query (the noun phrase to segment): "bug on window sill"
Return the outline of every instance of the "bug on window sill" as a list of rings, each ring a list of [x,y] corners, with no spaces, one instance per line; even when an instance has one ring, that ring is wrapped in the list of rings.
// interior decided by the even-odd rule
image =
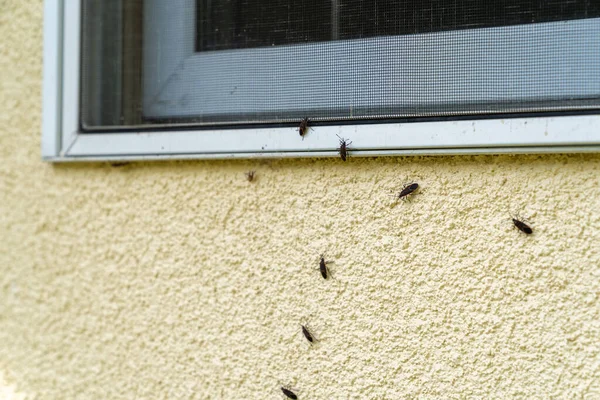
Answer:
[[[302,119],[297,130],[298,130],[299,134],[302,138],[303,141],[306,133],[308,133],[308,129],[309,130],[313,129],[308,126],[310,122],[309,118],[308,117],[304,117],[306,118]]]
[[[348,141],[348,139],[345,139],[336,134],[336,135],[339,139],[339,145],[338,152],[340,156],[343,161],[346,161],[349,155],[349,151],[350,151],[349,145],[352,144],[352,141]]]

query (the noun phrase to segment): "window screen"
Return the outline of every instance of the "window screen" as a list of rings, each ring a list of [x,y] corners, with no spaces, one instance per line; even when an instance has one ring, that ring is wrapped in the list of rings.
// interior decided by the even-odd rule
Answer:
[[[87,130],[134,126],[194,125],[201,126],[293,123],[304,117],[326,122],[436,116],[493,115],[509,113],[600,109],[600,0],[409,1],[307,0],[83,0],[82,49],[82,126]]]

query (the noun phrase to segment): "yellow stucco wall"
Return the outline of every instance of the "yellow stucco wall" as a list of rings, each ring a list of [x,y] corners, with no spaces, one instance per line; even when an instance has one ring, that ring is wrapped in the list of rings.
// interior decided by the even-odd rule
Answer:
[[[40,160],[42,1],[0,1],[0,398],[77,399],[189,398],[202,399],[282,399],[278,384],[291,384],[301,399],[470,399],[513,398],[600,399],[600,155],[578,155],[353,159],[347,163],[335,160],[239,161],[138,163],[120,168],[99,164],[51,165]],[[389,191],[410,180],[421,182],[424,191],[411,202],[394,204]],[[535,232],[530,238],[512,228],[508,209],[530,216]],[[332,260],[333,280],[324,281],[314,268],[322,251]],[[310,347],[301,335],[299,322],[307,322],[320,342]],[[256,168],[259,181],[248,184],[243,172]]]

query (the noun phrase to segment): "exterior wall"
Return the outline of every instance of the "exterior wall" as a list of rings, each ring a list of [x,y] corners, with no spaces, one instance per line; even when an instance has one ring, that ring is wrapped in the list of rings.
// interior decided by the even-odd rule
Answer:
[[[186,398],[205,399],[281,399],[280,384],[292,385],[301,399],[600,398],[600,155],[393,158],[337,160],[235,161],[134,163],[117,169],[106,164],[51,165],[40,160],[42,1],[0,1],[0,319],[0,394],[3,398],[76,399]],[[389,191],[415,179],[424,189],[410,202],[394,203]],[[529,237],[512,228],[508,209],[530,217],[535,233]],[[332,280],[324,281],[315,268],[322,251],[331,261]],[[311,347],[301,335],[299,322],[308,323],[320,341]],[[255,168],[258,180],[249,184],[243,172]]]

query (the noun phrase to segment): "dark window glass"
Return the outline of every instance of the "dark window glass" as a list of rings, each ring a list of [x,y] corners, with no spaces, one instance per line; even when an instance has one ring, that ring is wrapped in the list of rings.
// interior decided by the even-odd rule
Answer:
[[[130,129],[227,126],[282,124],[293,126],[306,117],[319,122],[388,120],[398,118],[477,116],[521,113],[599,110],[600,102],[600,0],[399,0],[82,0],[81,53],[81,125],[83,130]]]
[[[475,0],[451,1],[423,0],[407,1],[385,0],[331,0],[327,1],[303,0],[273,0],[269,1],[255,0],[197,0],[196,51],[250,48],[342,39],[357,39],[381,36],[415,34],[454,30],[494,27],[600,17],[600,1],[580,0],[567,1],[561,0],[519,0],[489,1]]]
[[[197,36],[196,47],[197,51],[206,51],[228,49],[250,48],[321,41],[331,40],[331,4],[327,1],[316,2],[312,0],[273,0],[269,1],[257,0],[235,0],[215,1],[205,0],[197,2]]]

